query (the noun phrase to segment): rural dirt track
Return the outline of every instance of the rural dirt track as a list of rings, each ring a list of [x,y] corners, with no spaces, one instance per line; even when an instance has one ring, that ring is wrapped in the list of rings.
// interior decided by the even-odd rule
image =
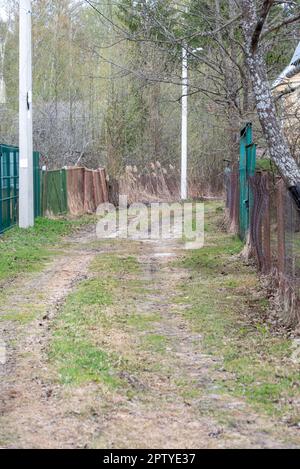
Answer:
[[[253,448],[278,448],[295,447],[295,434],[282,424],[274,425],[274,421],[253,411],[244,401],[221,394],[215,386],[216,380],[228,378],[218,357],[208,356],[203,352],[200,335],[194,332],[181,313],[184,306],[176,301],[179,285],[189,281],[189,272],[173,262],[183,254],[181,244],[175,241],[145,242],[97,243],[92,228],[63,241],[61,250],[42,272],[28,275],[18,281],[13,297],[8,296],[0,308],[0,315],[21,313],[35,308],[35,318],[28,322],[6,320],[0,322],[0,335],[8,345],[8,360],[5,366],[0,366],[0,446],[6,448]],[[119,328],[108,331],[99,326],[96,333],[104,344],[116,351],[129,352],[139,365],[134,372],[123,371],[120,376],[135,392],[130,394],[117,390],[108,391],[98,382],[89,382],[76,386],[67,386],[58,382],[49,361],[47,351],[52,332],[54,318],[59,316],[67,295],[76,289],[78,283],[92,275],[89,267],[94,259],[109,252],[123,258],[129,254],[138,260],[140,272],[121,275],[117,279],[125,284],[129,278],[143,283],[143,295],[131,294],[130,299],[121,296],[114,306],[117,313],[129,316],[135,312],[145,317],[156,316],[149,329],[128,329],[119,322]],[[164,337],[165,354],[158,349],[140,347],[150,333],[152,337]],[[197,391],[192,396],[187,393],[191,387]],[[184,393],[178,383],[183,383]]]

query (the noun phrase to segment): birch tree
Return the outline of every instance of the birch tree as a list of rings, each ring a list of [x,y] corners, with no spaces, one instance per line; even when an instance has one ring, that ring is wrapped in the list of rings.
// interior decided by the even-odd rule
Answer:
[[[266,62],[264,56],[264,45],[262,39],[272,32],[277,31],[282,27],[300,20],[299,12],[278,23],[273,25],[268,28],[267,21],[272,8],[276,4],[275,0],[266,0],[259,2],[252,0],[241,0],[242,26],[245,48],[246,62],[249,72],[251,78],[258,116],[269,148],[270,156],[277,167],[280,173],[291,193],[299,209],[300,209],[300,170],[292,155],[286,138],[283,131],[280,120],[277,114],[268,78]]]

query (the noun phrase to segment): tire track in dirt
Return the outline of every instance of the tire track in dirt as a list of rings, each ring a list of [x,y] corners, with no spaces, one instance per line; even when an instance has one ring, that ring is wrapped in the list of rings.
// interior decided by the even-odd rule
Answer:
[[[95,443],[95,447],[108,448],[207,448],[285,448],[286,444],[276,432],[273,422],[257,414],[241,400],[219,394],[214,382],[228,377],[222,370],[222,360],[203,353],[201,342],[202,336],[192,331],[189,324],[180,313],[180,306],[176,302],[181,282],[188,282],[189,273],[174,265],[172,261],[183,254],[181,245],[171,240],[155,242],[145,243],[142,254],[138,258],[143,272],[140,278],[155,291],[146,295],[137,301],[136,307],[140,314],[148,315],[152,313],[160,315],[160,320],[152,324],[151,333],[165,337],[167,341],[166,354],[153,356],[153,352],[149,351],[148,363],[158,360],[160,369],[156,372],[148,371],[139,374],[138,381],[145,391],[140,395],[126,404],[122,403],[104,423],[100,438]],[[179,382],[184,382],[186,387],[200,392],[187,397],[180,392]],[[219,414],[230,420],[230,424],[222,423],[214,416]],[[143,332],[139,339],[143,340]]]
[[[29,415],[33,415],[36,409],[32,403],[49,398],[53,391],[50,377],[43,382],[38,377],[41,370],[47,373],[47,361],[45,354],[51,327],[51,321],[59,311],[65,299],[81,280],[87,278],[90,263],[99,250],[87,248],[87,243],[96,239],[94,225],[81,231],[65,239],[60,249],[61,253],[55,256],[41,272],[29,274],[14,280],[10,285],[5,301],[0,305],[0,335],[6,346],[6,362],[0,366],[0,446],[2,441],[18,441],[20,435],[16,435],[14,426],[16,422],[13,418],[18,418],[18,424],[24,436],[27,430],[25,413],[19,413],[25,408],[29,410]]]
[[[201,335],[194,332],[181,310],[186,307],[177,302],[179,287],[189,281],[189,273],[172,262],[183,255],[182,244],[173,240],[150,241],[130,245],[131,241],[116,243],[96,243],[93,229],[66,239],[62,252],[44,271],[21,280],[17,294],[1,307],[1,315],[6,314],[9,307],[17,315],[24,307],[40,303],[40,310],[36,312],[36,319],[26,324],[9,321],[2,322],[10,348],[8,364],[2,371],[0,387],[0,446],[24,448],[80,448],[84,447],[115,448],[284,448],[294,445],[285,443],[292,432],[255,412],[241,400],[220,394],[214,382],[229,378],[222,370],[222,359],[203,353]],[[132,279],[141,282],[145,288],[142,294],[134,294],[130,311],[137,311],[139,315],[158,315],[147,330],[129,329],[119,324],[118,344],[113,343],[116,337],[99,327],[97,332],[113,350],[131,347],[133,356],[145,365],[130,373],[123,373],[122,377],[138,391],[131,397],[121,390],[103,393],[100,383],[92,383],[71,387],[59,385],[48,362],[47,348],[52,331],[52,320],[59,312],[67,295],[74,289],[79,281],[90,276],[89,265],[96,255],[111,252],[125,258],[129,254],[139,259],[140,272],[130,274]],[[141,346],[151,334],[165,339],[165,353]],[[121,315],[126,304],[115,304]],[[126,276],[120,280],[126,285]]]

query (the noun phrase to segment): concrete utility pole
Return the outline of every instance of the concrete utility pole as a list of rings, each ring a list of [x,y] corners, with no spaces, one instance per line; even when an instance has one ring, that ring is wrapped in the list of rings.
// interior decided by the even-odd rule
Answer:
[[[31,25],[31,0],[20,0],[19,41],[20,49],[19,72],[19,148],[20,152],[19,159],[19,226],[22,228],[27,228],[34,225],[34,208],[33,185],[33,157],[32,102],[32,48]]]
[[[183,47],[182,52],[182,127],[181,150],[181,199],[183,200],[187,199],[187,167],[188,133],[188,52],[187,47]]]
[[[182,48],[182,127],[181,150],[181,199],[186,200],[188,196],[187,166],[188,154],[188,93],[189,89],[188,74],[188,58],[189,54],[187,45]],[[193,54],[200,51],[204,51],[202,47],[199,47],[190,51]]]

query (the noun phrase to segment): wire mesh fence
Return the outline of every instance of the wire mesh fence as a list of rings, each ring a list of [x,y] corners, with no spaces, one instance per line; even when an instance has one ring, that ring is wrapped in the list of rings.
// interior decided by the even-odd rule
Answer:
[[[290,325],[300,323],[300,216],[282,179],[267,172],[262,171],[257,173],[249,179],[251,190],[250,220],[248,238],[248,254],[255,258],[259,271],[263,274],[269,276],[270,280],[277,290],[277,297],[284,312],[286,320]],[[229,221],[229,227],[232,232],[239,233],[239,171],[232,171],[229,177],[225,176],[226,192],[226,208]]]

